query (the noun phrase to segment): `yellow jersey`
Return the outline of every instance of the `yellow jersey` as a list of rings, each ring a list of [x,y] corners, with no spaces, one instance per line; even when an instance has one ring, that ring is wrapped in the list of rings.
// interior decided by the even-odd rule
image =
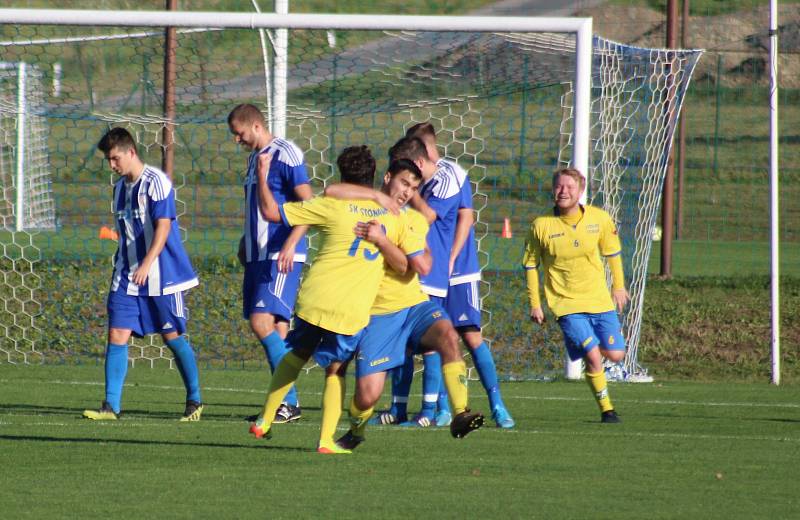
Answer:
[[[422,290],[418,274],[409,268],[406,273],[401,275],[387,266],[370,314],[386,314],[399,311],[428,300],[428,296]],[[402,234],[399,246],[409,257],[424,253],[429,226],[427,221],[423,215],[414,209],[405,208],[408,223],[405,233]]]
[[[599,208],[587,205],[581,207],[582,214],[574,225],[567,224],[558,214],[541,216],[533,220],[526,242],[523,263],[524,269],[536,269],[541,265],[544,269],[545,296],[549,307],[557,317],[577,313],[600,313],[614,310],[601,256],[609,257],[621,254],[621,245],[615,224],[607,212]]]
[[[305,201],[281,204],[280,210],[283,221],[290,226],[311,225],[319,231],[319,250],[301,284],[295,308],[295,314],[307,322],[332,332],[347,335],[355,334],[369,323],[370,311],[384,273],[384,258],[376,246],[355,236],[353,230],[357,223],[376,220],[384,226],[388,238],[395,244],[400,244],[400,235],[407,226],[407,218],[404,213],[396,217],[374,202],[361,200],[340,200],[327,197],[316,197]]]

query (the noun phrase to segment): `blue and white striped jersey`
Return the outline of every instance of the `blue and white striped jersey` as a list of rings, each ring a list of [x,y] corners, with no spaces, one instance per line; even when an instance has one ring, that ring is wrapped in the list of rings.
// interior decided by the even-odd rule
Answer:
[[[247,262],[262,261],[269,259],[276,259],[292,228],[283,223],[271,223],[264,219],[259,209],[257,187],[257,156],[263,153],[271,153],[272,157],[267,179],[267,183],[278,205],[299,200],[294,191],[296,186],[309,183],[304,161],[303,152],[292,142],[276,137],[264,149],[252,153],[248,160],[247,175],[245,181],[245,218],[244,229],[246,258]],[[296,247],[294,261],[304,262],[307,254],[307,238],[303,237]]]
[[[465,242],[454,263],[453,270],[450,275],[449,284],[452,286],[467,283],[481,279],[481,276],[477,252],[477,244],[475,239],[474,226],[472,226]],[[464,181],[461,186],[459,209],[467,208],[472,210],[472,190],[468,175],[465,173]],[[455,166],[461,171],[461,167]]]
[[[432,296],[446,297],[449,284],[449,263],[450,253],[454,239],[458,211],[461,201],[461,188],[467,177],[466,172],[453,162],[441,160],[437,163],[437,170],[433,177],[420,188],[420,195],[437,214],[436,220],[432,223],[426,239],[433,259],[433,264],[429,274],[420,278],[423,291]]]
[[[117,251],[115,255],[111,291],[124,290],[128,295],[143,296],[161,296],[187,290],[200,284],[182,243],[178,226],[174,191],[170,180],[161,170],[145,164],[143,172],[135,183],[127,183],[124,177],[115,183],[112,207],[119,237]],[[132,282],[133,275],[152,245],[156,222],[160,219],[171,219],[171,227],[165,246],[151,267],[145,285],[141,287]]]

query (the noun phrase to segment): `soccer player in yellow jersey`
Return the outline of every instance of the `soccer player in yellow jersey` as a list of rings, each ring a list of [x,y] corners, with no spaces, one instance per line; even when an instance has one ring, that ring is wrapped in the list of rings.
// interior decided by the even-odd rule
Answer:
[[[585,376],[601,411],[601,421],[605,423],[620,422],[609,397],[603,365],[603,356],[614,363],[621,361],[625,354],[625,344],[616,310],[620,313],[630,298],[625,288],[621,254],[621,245],[615,225],[608,213],[599,208],[578,203],[586,185],[585,177],[576,169],[561,169],[553,175],[553,193],[555,206],[552,215],[538,216],[533,222],[527,238],[523,262],[526,273],[531,319],[541,325],[545,320],[540,301],[537,269],[542,266],[544,273],[545,294],[548,305],[557,318],[563,333],[568,355],[574,361],[583,358],[586,366]],[[612,287],[610,294],[606,284],[605,271],[601,256],[605,258],[612,273]]]
[[[370,322],[359,340],[356,361],[356,390],[350,407],[351,429],[335,443],[342,450],[351,450],[363,441],[366,424],[383,390],[387,371],[404,363],[407,345],[414,350],[438,352],[441,356],[445,379],[456,415],[451,424],[451,434],[458,439],[483,425],[483,414],[467,410],[466,367],[460,353],[458,336],[446,313],[423,292],[418,274],[430,272],[433,261],[425,243],[429,226],[424,216],[415,210],[403,207],[409,222],[407,234],[411,237],[400,245],[408,259],[408,268],[405,273],[387,268],[372,308]],[[392,160],[381,190],[395,200],[400,206],[404,206],[416,192],[423,175],[412,161],[406,159]],[[357,234],[376,245],[388,257],[397,255],[390,250],[399,248],[387,240],[380,225],[373,221],[359,225]],[[372,190],[364,190],[362,186],[339,184],[326,187],[326,195],[348,198],[360,197],[369,198]],[[320,442],[320,450],[327,446],[335,428],[334,421],[326,425],[323,418],[323,430]],[[331,408],[338,403],[331,402]]]
[[[333,342],[345,349],[357,342],[358,334],[368,323],[370,310],[384,272],[384,259],[391,264],[396,259],[386,258],[372,245],[354,234],[354,229],[358,223],[374,220],[384,226],[389,240],[400,244],[406,225],[406,214],[394,215],[375,201],[339,200],[328,197],[316,197],[310,200],[277,204],[267,184],[260,182],[267,188],[260,191],[259,208],[265,219],[271,222],[281,221],[290,226],[311,225],[319,230],[320,244],[318,253],[302,282],[295,307],[295,325],[286,340],[291,351],[284,356],[274,373],[263,411],[249,429],[257,437],[270,437],[270,428],[279,405],[308,359],[322,342]],[[375,167],[374,160],[366,147],[351,147],[344,150],[337,161],[344,181],[368,186],[372,185]],[[265,176],[271,159],[267,153],[258,157],[257,176]],[[404,264],[405,258],[401,255],[398,259]]]

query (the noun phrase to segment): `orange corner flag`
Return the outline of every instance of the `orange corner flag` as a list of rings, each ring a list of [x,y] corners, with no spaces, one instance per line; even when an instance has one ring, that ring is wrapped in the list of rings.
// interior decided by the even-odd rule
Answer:
[[[510,224],[510,220],[508,217],[504,218],[504,223],[501,235],[501,238],[509,239],[513,237],[513,236]]]
[[[99,238],[101,239],[118,240],[118,235],[116,231],[106,226],[102,226],[99,231]]]

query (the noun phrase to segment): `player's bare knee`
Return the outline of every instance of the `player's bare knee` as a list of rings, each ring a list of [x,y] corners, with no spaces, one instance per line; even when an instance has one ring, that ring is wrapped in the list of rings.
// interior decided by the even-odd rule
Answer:
[[[462,360],[459,341],[460,337],[454,328],[451,326],[443,330],[438,342],[439,349],[438,350],[442,358],[442,363],[447,363]]]
[[[602,353],[605,358],[613,363],[617,363],[623,360],[625,356],[625,351],[621,350],[603,350]]]
[[[275,319],[273,315],[268,313],[251,313],[249,320],[251,328],[255,335],[260,339],[264,338],[272,333],[276,329],[275,324]]]

